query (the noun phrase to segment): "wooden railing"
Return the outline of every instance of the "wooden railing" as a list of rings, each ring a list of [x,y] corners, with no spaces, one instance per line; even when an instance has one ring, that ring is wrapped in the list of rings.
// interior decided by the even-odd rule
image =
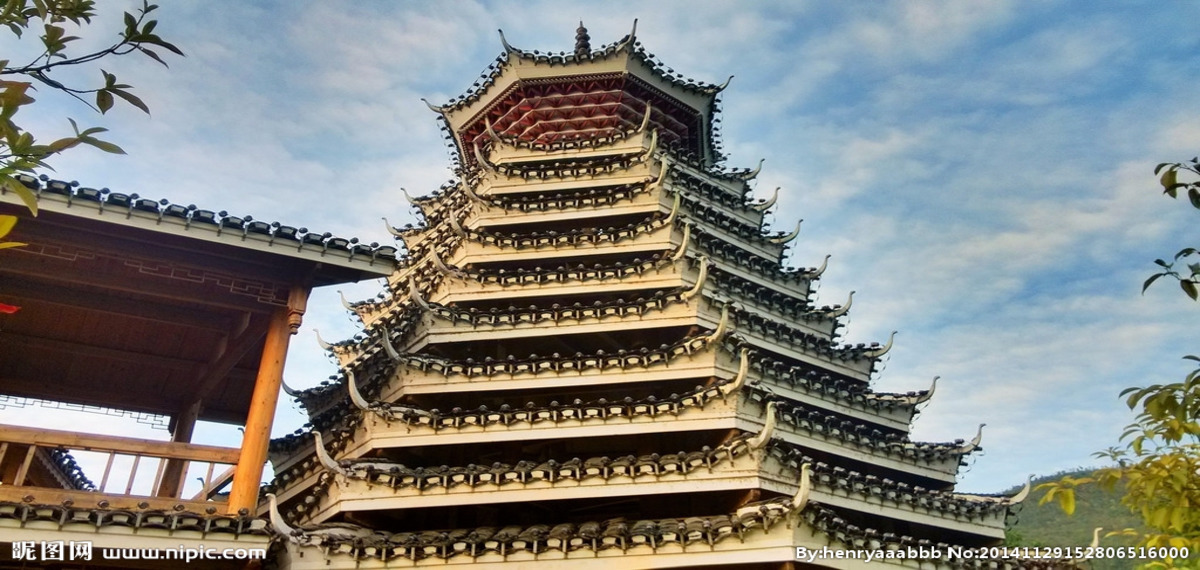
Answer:
[[[0,500],[10,500],[18,494],[31,495],[41,503],[40,496],[73,498],[77,496],[139,497],[153,499],[134,502],[154,504],[204,503],[232,479],[233,467],[238,461],[239,449],[186,443],[166,442],[132,438],[13,426],[0,424]],[[87,473],[95,486],[94,490],[75,490],[36,484],[30,479],[39,449],[48,452],[56,449],[77,452],[92,452],[107,456],[102,473]],[[182,499],[189,468],[193,463],[205,470],[201,491],[186,501]],[[154,469],[154,478],[148,494],[140,492],[145,485],[134,486],[140,475],[146,475]],[[131,465],[126,466],[118,464],[118,458],[132,458]],[[174,478],[166,476],[172,472],[178,473]]]

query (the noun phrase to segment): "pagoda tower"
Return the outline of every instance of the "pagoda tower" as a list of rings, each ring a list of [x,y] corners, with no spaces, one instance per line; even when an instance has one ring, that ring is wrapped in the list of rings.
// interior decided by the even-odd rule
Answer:
[[[956,471],[981,440],[928,443],[909,440],[910,423],[933,389],[897,395],[872,391],[870,377],[893,342],[847,345],[837,339],[851,299],[838,306],[815,306],[812,287],[826,266],[796,270],[781,260],[800,229],[764,230],[764,216],[776,199],[753,200],[750,185],[759,169],[723,169],[715,129],[722,86],[677,76],[643,49],[633,34],[595,50],[582,23],[572,53],[524,52],[503,41],[504,51],[467,93],[433,109],[439,116],[460,176],[427,196],[409,199],[424,223],[392,230],[407,250],[383,295],[346,306],[364,325],[353,340],[323,345],[335,355],[343,373],[318,388],[287,391],[306,407],[312,428],[272,442],[275,475],[262,504],[286,548],[282,565],[293,568],[372,568],[467,564],[505,569],[539,562],[554,568],[799,567],[797,548],[900,553],[884,561],[913,568],[995,563],[951,559],[950,546],[980,547],[1000,544],[1010,506],[1024,498],[955,494]],[[815,566],[857,567],[867,560],[815,558]]]

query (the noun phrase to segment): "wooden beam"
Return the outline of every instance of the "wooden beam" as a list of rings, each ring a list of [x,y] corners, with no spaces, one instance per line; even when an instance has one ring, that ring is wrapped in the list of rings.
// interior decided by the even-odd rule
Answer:
[[[26,453],[21,464],[17,469],[13,484],[17,486],[23,486],[26,479],[37,450],[37,446],[31,445],[26,448]]]
[[[189,442],[203,403],[219,383],[227,378],[229,374],[246,353],[250,351],[264,332],[255,323],[251,313],[244,313],[238,320],[235,326],[220,340],[209,365],[202,370],[197,379],[197,389],[192,393],[195,400],[187,409],[176,415],[172,436],[172,442]],[[179,460],[169,460],[156,493],[158,497],[178,497],[184,488],[188,462]]]
[[[99,407],[132,412],[166,415],[174,414],[187,405],[186,400],[169,399],[157,393],[158,385],[139,384],[123,391],[103,388],[85,378],[78,379],[82,383],[65,386],[60,383],[49,381],[44,377],[6,376],[0,376],[0,394],[12,396]],[[202,411],[201,419],[220,423],[242,425],[245,419],[245,411],[234,408],[215,408],[211,405]],[[230,377],[236,382],[249,384],[253,378],[249,371],[235,368]]]
[[[98,346],[16,333],[6,331],[0,333],[0,338],[5,344],[22,346],[27,349],[43,349],[71,354],[76,357],[101,358],[166,368],[174,370],[193,370],[202,366],[203,362],[178,358]]]
[[[236,466],[231,466],[213,478],[210,465],[210,470],[204,480],[203,488],[197,494],[193,496],[191,500],[196,501],[206,500],[219,493],[222,488],[231,483],[236,471]]]
[[[158,487],[155,494],[160,497],[178,497],[182,491],[189,461],[184,460],[173,459],[168,460]],[[173,417],[172,437],[171,441],[175,443],[190,443],[201,408],[201,402],[198,398],[194,403]]]
[[[34,301],[62,306],[180,326],[222,331],[229,329],[229,320],[223,316],[206,310],[201,303],[162,303],[153,299],[132,299],[128,297],[106,294],[103,289],[83,289],[82,285],[68,287],[46,282],[15,277],[5,277],[3,295],[22,304],[30,304]]]
[[[229,287],[212,282],[195,282],[163,278],[150,278],[139,274],[134,270],[108,265],[89,264],[85,261],[71,262],[29,252],[12,253],[21,248],[6,249],[2,274],[5,279],[15,276],[72,287],[82,283],[109,291],[132,294],[142,298],[152,298],[172,303],[200,303],[207,307],[239,311],[251,310],[266,313],[271,311],[276,305],[262,302],[255,296],[231,293]]]
[[[20,462],[10,459],[25,450],[24,446],[13,446],[6,442],[0,442],[0,487],[14,484],[16,472]],[[5,461],[6,456],[10,461]]]
[[[242,508],[254,513],[258,500],[258,493],[264,465],[267,459],[271,429],[282,381],[282,376],[290,337],[289,312],[285,307],[276,311],[269,325],[256,381],[244,430],[244,436],[228,506],[228,513],[237,514]]]
[[[260,280],[276,280],[282,283],[290,282],[292,277],[299,276],[312,262],[269,251],[256,251],[231,244],[213,244],[197,236],[179,235],[142,228],[123,227],[126,220],[123,212],[110,210],[102,219],[87,219],[84,211],[56,212],[45,209],[44,214],[19,225],[22,241],[35,245],[42,244],[115,253],[134,260],[169,260],[174,264],[191,268],[218,271],[233,276],[245,276]]]
[[[246,313],[240,321],[237,327],[224,338],[215,352],[211,363],[202,371],[197,380],[196,397],[201,400],[207,400],[216,386],[228,376],[233,369],[267,332],[262,319],[252,318],[251,313]]]
[[[108,501],[107,509],[119,509],[138,510],[142,508],[139,504],[146,503],[146,509],[171,512],[176,505],[183,505],[185,511],[196,513],[205,513],[206,509],[212,507],[222,507],[222,503],[212,502],[202,502],[174,499],[168,499],[86,491],[28,487],[18,487],[4,484],[0,489],[0,501],[22,503],[27,496],[31,496],[34,504],[59,504],[67,500],[73,501],[78,508],[96,505],[101,501]]]
[[[40,429],[0,424],[0,441],[12,443],[48,447],[62,447],[76,450],[99,451],[114,451],[127,454],[152,457],[181,459],[228,464],[234,464],[239,458],[239,449],[186,443],[165,442],[134,438],[89,434],[58,430]]]

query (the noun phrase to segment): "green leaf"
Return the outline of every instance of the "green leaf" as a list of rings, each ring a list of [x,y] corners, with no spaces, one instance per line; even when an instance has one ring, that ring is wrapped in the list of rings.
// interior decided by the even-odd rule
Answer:
[[[80,142],[91,146],[103,151],[114,154],[126,154],[125,151],[115,144],[90,137],[81,137]]]
[[[16,224],[18,220],[17,216],[9,215],[0,215],[0,239],[8,235]]]
[[[106,113],[113,105],[113,98],[111,93],[105,90],[101,90],[96,92],[96,104],[102,114]]]
[[[59,139],[51,143],[48,147],[51,153],[56,153],[60,152],[76,146],[79,144],[79,139],[75,137],[64,138]]]
[[[113,89],[111,92],[147,114],[150,114],[150,110],[141,99],[125,91],[118,89]]]
[[[1074,489],[1061,489],[1057,496],[1059,505],[1067,515],[1073,515],[1076,505]]]
[[[1159,273],[1153,275],[1145,281],[1143,285],[1142,291],[1143,295],[1148,288],[1152,284],[1158,279],[1167,274],[1165,273]]]
[[[147,34],[138,40],[142,43],[146,43],[162,47],[180,56],[185,56],[185,54],[177,47],[154,34]]]
[[[138,50],[161,64],[166,67],[170,66],[159,56],[154,52],[144,47],[139,46]]]
[[[1200,293],[1195,282],[1188,280],[1181,280],[1180,285],[1183,290],[1192,300],[1196,300],[1200,297]]]
[[[1057,488],[1052,488],[1039,500],[1038,505],[1040,506],[1045,504],[1054,499],[1055,496],[1058,490]],[[1043,486],[1050,484],[1043,484],[1038,487],[1039,491]]]
[[[1164,192],[1168,194],[1172,197],[1176,197],[1177,171],[1177,166],[1172,165],[1160,176],[1160,184],[1164,187]]]
[[[9,176],[3,176],[3,183],[8,189],[16,194],[35,217],[38,215],[37,198],[35,193],[13,177]]]

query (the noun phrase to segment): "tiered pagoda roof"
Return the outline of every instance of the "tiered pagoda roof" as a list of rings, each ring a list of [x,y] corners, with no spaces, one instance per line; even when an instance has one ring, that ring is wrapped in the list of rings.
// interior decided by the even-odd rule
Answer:
[[[262,505],[288,548],[291,567],[369,568],[432,562],[507,567],[538,561],[583,568],[613,565],[664,567],[790,563],[798,545],[888,549],[938,545],[989,546],[1001,542],[1009,507],[1023,499],[954,493],[956,472],[982,439],[936,443],[912,441],[910,423],[934,389],[897,394],[874,392],[869,381],[893,341],[850,345],[839,340],[842,323],[852,304],[817,306],[811,296],[829,258],[813,269],[788,268],[783,256],[800,229],[767,230],[763,218],[777,199],[754,200],[750,189],[759,169],[721,170],[714,130],[720,86],[682,78],[652,58],[632,34],[596,50],[582,26],[573,53],[543,54],[509,46],[465,95],[434,108],[457,155],[460,176],[426,197],[404,196],[424,222],[391,230],[406,251],[381,296],[344,306],[362,322],[363,331],[350,340],[325,344],[343,371],[316,389],[288,390],[308,411],[312,427],[272,442],[276,476]],[[921,562],[947,567],[1052,567],[1052,562],[938,559]]]

